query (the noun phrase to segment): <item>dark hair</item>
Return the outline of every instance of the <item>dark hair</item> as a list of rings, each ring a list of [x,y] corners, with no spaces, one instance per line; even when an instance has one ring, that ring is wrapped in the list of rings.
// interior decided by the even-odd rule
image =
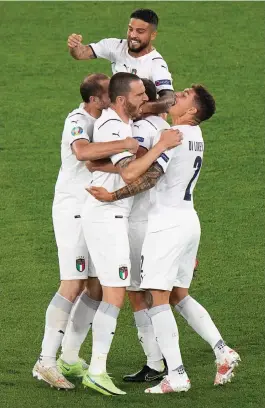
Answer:
[[[109,86],[109,97],[111,102],[115,104],[117,96],[125,96],[131,90],[130,86],[131,82],[135,81],[139,81],[141,79],[136,75],[131,73],[123,72],[118,72],[112,76]]]
[[[192,88],[195,92],[194,100],[195,100],[198,110],[196,114],[197,119],[201,122],[207,120],[212,117],[215,112],[216,109],[215,102],[214,98],[203,85],[197,84],[193,85],[192,84]]]
[[[159,20],[159,19],[156,13],[150,9],[137,9],[130,15],[130,19],[131,18],[139,19],[155,26],[155,28],[157,28]]]
[[[141,79],[145,87],[145,92],[148,97],[149,101],[152,102],[156,101],[157,99],[157,93],[156,88],[154,84],[151,80],[144,78]]]
[[[85,77],[80,86],[80,93],[83,101],[87,103],[91,102],[90,101],[90,96],[95,96],[100,97],[104,91],[102,85],[101,87],[100,81],[106,80],[110,78],[107,75],[99,73],[100,74],[92,74],[86,77]]]

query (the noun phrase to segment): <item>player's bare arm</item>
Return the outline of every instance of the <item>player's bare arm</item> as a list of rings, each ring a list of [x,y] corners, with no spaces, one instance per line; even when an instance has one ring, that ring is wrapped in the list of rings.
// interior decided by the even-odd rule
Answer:
[[[139,146],[138,141],[130,137],[125,138],[127,139],[117,140],[119,141],[106,142],[90,143],[84,139],[78,139],[72,143],[72,151],[76,156],[77,160],[81,161],[85,161],[89,160],[91,161],[106,158],[111,156],[122,152],[126,150],[133,154],[137,152]]]
[[[110,173],[119,173],[117,167],[113,165],[110,159],[106,158],[107,159],[94,160],[86,161],[86,165],[87,169],[91,172],[98,171]],[[140,146],[139,147],[137,151],[136,156],[137,159],[141,157],[147,153],[147,151],[144,147]]]
[[[91,172],[98,171],[110,173],[119,173],[118,169],[112,163],[110,159],[100,159],[102,160],[87,161],[86,164],[87,169]]]
[[[149,168],[165,150],[173,148],[181,144],[182,142],[182,133],[177,130],[170,129],[162,132],[159,142],[151,149],[144,155],[140,157],[133,161],[130,161],[125,167],[122,162],[120,166],[121,167],[120,172],[121,175],[126,184],[129,184],[133,182],[146,172]]]
[[[127,185],[120,189],[112,193],[108,192],[105,188],[101,187],[91,187],[86,190],[98,200],[106,202],[111,202],[119,200],[133,196],[148,190],[154,187],[159,179],[163,174],[163,170],[158,163],[154,163],[148,170],[146,173],[145,173],[132,183]]]
[[[68,41],[67,43],[69,50],[70,53],[73,58],[79,60],[85,60],[92,59],[96,58],[96,57],[92,49],[89,45],[83,45],[82,42],[82,36],[78,34],[72,34],[68,37]]]
[[[159,98],[157,101],[153,102],[149,102],[145,103],[142,107],[142,112],[146,114],[146,113],[153,114],[158,114],[168,112],[171,106],[175,104],[175,95],[174,91],[170,90],[163,90],[159,92]]]

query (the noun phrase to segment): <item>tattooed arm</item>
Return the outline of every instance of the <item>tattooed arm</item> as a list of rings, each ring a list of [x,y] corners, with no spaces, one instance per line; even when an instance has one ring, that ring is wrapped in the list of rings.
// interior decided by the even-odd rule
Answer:
[[[182,135],[178,130],[169,129],[165,130],[161,133],[159,141],[144,155],[132,161],[130,157],[122,160],[117,164],[120,166],[119,172],[125,183],[128,184],[132,183],[148,170],[153,163],[157,160],[160,155],[168,149],[170,149],[179,145],[182,143]]]
[[[168,112],[169,108],[173,105],[175,104],[175,95],[174,91],[168,90],[163,90],[159,92],[159,99],[156,100],[158,101],[152,102],[146,102],[142,107],[142,111],[143,113],[158,114]]]
[[[156,162],[150,167],[146,173],[145,173],[132,183],[112,193],[108,192],[105,188],[99,187],[92,187],[86,190],[93,196],[100,201],[111,202],[122,199],[127,198],[148,190],[154,187],[158,180],[164,173],[162,167]]]

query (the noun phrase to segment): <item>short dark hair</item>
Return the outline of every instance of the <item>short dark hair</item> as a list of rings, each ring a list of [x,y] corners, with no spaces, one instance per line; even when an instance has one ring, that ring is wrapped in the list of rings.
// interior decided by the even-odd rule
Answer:
[[[100,73],[96,74],[92,74],[86,77],[85,77],[80,86],[80,92],[82,99],[85,103],[89,103],[90,102],[90,98],[91,96],[95,96],[100,97],[103,93],[103,88],[100,83],[100,81],[107,80],[110,78],[107,75]]]
[[[149,9],[137,9],[130,15],[130,19],[131,18],[139,19],[155,26],[155,28],[157,28],[159,20],[158,16],[157,15],[153,10]]]
[[[194,100],[195,100],[198,110],[198,111],[195,115],[200,122],[207,120],[212,117],[215,112],[216,108],[215,102],[214,98],[204,86],[200,84],[195,84],[191,86],[193,87],[192,88],[195,92]]]
[[[141,79],[145,87],[145,92],[148,97],[149,101],[152,102],[156,101],[157,99],[157,93],[156,88],[154,84],[151,80],[144,78]]]
[[[118,72],[112,76],[109,86],[109,96],[111,103],[115,103],[118,96],[125,96],[129,91],[130,93],[130,86],[131,82],[135,81],[139,81],[141,79],[136,75],[131,73],[123,72]]]

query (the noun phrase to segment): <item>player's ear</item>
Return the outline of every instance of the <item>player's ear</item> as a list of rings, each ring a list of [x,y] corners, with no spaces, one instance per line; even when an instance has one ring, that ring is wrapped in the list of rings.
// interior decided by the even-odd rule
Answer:
[[[188,108],[188,112],[190,115],[194,115],[193,116],[197,114],[198,110],[197,108],[193,106],[193,108],[192,106],[189,110]]]
[[[95,102],[97,97],[94,96],[90,96],[89,98],[89,102],[92,103],[94,103]]]
[[[151,35],[151,41],[154,41],[157,35],[157,31],[153,31]]]
[[[118,96],[116,100],[116,102],[123,106],[125,106],[126,102],[126,98],[123,96]]]

